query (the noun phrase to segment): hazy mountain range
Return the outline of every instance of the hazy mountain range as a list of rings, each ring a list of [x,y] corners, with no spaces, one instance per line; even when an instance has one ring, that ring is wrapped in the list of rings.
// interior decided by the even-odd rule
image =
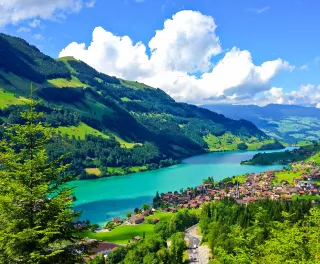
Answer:
[[[252,122],[263,131],[270,136],[285,140],[292,143],[297,141],[306,140],[318,140],[320,137],[320,109],[313,107],[307,107],[296,105],[268,104],[267,106],[261,107],[254,105],[242,105],[220,104],[209,104],[205,105],[202,105],[202,107],[224,115],[227,117],[235,119],[246,119]]]

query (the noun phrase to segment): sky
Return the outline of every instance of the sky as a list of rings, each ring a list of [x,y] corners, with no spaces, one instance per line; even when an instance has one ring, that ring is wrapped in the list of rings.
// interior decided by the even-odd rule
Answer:
[[[139,81],[162,89],[178,101],[198,104],[215,103],[253,104],[264,105],[269,103],[288,104],[297,104],[320,107],[320,82],[319,78],[320,62],[320,1],[316,0],[179,0],[40,0],[0,0],[0,30],[7,34],[22,37],[45,53],[53,57],[72,56],[85,62],[101,72],[122,78]]]

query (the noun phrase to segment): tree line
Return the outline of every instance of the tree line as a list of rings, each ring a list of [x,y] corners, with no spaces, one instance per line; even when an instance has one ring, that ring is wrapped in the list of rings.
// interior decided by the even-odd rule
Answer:
[[[229,200],[224,200],[210,203],[204,206],[200,218],[200,225],[203,235],[203,242],[207,241],[212,252],[213,260],[209,263],[238,263],[242,264],[251,263],[320,263],[320,248],[318,240],[320,225],[320,210],[318,206],[313,206],[311,202],[307,200],[287,201],[262,200],[246,206],[236,204],[234,200]]]

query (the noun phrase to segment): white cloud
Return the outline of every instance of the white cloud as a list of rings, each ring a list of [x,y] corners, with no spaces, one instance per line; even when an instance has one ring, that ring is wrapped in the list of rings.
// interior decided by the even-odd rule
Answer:
[[[34,33],[33,38],[40,41],[44,39],[44,37],[40,34],[35,34]]]
[[[316,108],[320,108],[320,104],[319,102],[316,106]]]
[[[251,55],[249,51],[242,51],[235,47],[231,49],[231,51],[227,52],[223,59],[215,66],[211,72],[203,74],[201,81],[201,87],[206,93],[208,95],[210,94],[217,97],[224,95],[237,97],[245,95],[250,96],[267,89],[270,87],[270,80],[281,70],[293,70],[293,66],[290,66],[289,63],[280,59],[265,62],[259,66],[253,64]]]
[[[255,13],[260,14],[265,12],[269,10],[270,8],[270,6],[264,6],[266,7],[258,8],[252,8],[248,10],[251,11]]]
[[[55,19],[63,17],[68,13],[73,12],[77,12],[83,7],[83,3],[88,3],[81,0],[0,0],[0,14],[1,12],[0,21],[0,27],[4,26],[8,24],[15,24],[18,22],[29,19],[41,18],[42,19]]]
[[[308,70],[309,69],[307,64],[303,64],[305,65],[300,66],[300,70]]]
[[[320,106],[320,86],[316,86],[311,84],[306,84],[308,85],[303,85],[297,90],[296,90],[289,92],[284,92],[282,88],[277,88],[273,87],[268,91],[264,92],[264,104],[270,103],[287,104],[296,104],[308,106],[312,106],[316,105],[317,107]]]
[[[216,25],[212,17],[202,15],[201,13],[193,11],[181,11],[174,15],[172,18],[165,21],[163,29],[157,31],[155,36],[150,40],[149,45],[152,53],[151,62],[160,67],[174,71],[182,71],[190,73],[200,71],[207,71],[211,65],[210,60],[212,56],[220,53],[222,49],[218,38],[215,33]]]
[[[91,0],[85,3],[87,8],[93,8],[96,2],[96,0]]]
[[[30,26],[34,28],[38,27],[41,23],[41,20],[37,19],[33,19],[29,24],[29,26]]]
[[[24,27],[20,27],[17,31],[18,33],[23,32],[29,32],[32,30],[30,28]]]
[[[94,29],[92,36],[92,41],[88,49],[84,43],[79,44],[74,42],[70,44],[60,52],[59,57],[68,56],[73,56],[84,61],[98,70],[108,74],[130,79],[137,79],[139,76],[144,75],[144,68],[148,67],[148,57],[146,54],[146,47],[141,43],[133,44],[131,39],[127,36],[120,37],[113,35],[111,32],[105,31],[101,26]]]
[[[213,18],[194,11],[180,11],[170,19],[166,20],[163,29],[157,31],[149,43],[149,56],[147,52],[147,48],[142,42],[134,43],[128,36],[118,37],[100,27],[95,28],[92,35],[92,41],[88,47],[83,43],[71,43],[59,53],[59,57],[68,56],[73,56],[85,62],[104,73],[128,79],[137,80],[162,89],[177,100],[181,101],[198,102],[207,98],[214,100],[225,98],[236,100],[248,98],[260,92],[266,91],[271,88],[270,81],[279,71],[285,70],[290,71],[294,69],[288,62],[279,58],[275,60],[267,61],[258,66],[253,63],[250,52],[233,47],[216,65],[212,66],[212,58],[222,52],[221,44],[215,33],[216,25]]]

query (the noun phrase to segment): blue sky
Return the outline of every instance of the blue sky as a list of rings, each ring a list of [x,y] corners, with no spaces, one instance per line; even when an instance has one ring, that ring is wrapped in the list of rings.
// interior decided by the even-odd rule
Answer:
[[[28,11],[22,0],[18,0],[18,7],[26,13],[15,16],[12,5],[8,4],[9,15],[0,21],[3,32],[21,37],[37,46],[45,53],[55,57],[72,42],[86,43],[86,48],[90,45],[94,28],[100,27],[116,36],[129,36],[134,45],[141,41],[146,48],[146,55],[150,57],[152,52],[148,46],[149,41],[155,36],[157,30],[163,30],[165,20],[173,20],[174,15],[185,10],[197,11],[203,16],[212,18],[216,27],[213,34],[218,37],[221,48],[221,52],[215,52],[209,59],[212,64],[208,69],[194,72],[174,66],[174,71],[186,76],[189,83],[194,82],[194,86],[188,88],[179,93],[179,88],[172,86],[178,82],[167,83],[159,82],[160,77],[155,77],[148,73],[148,77],[140,73],[128,74],[128,68],[117,69],[109,68],[110,74],[116,74],[122,77],[134,77],[140,81],[147,81],[163,89],[178,100],[199,102],[208,98],[214,98],[213,101],[223,101],[239,103],[244,103],[260,101],[282,103],[297,103],[309,105],[315,105],[319,103],[317,98],[319,81],[320,57],[320,18],[319,14],[320,2],[316,0],[277,0],[267,1],[245,0],[176,0],[172,1],[164,0],[98,0],[94,1],[86,0],[58,0],[61,4],[49,6],[46,14]],[[215,87],[206,87],[197,91],[197,81],[189,79],[190,76],[199,79],[203,73],[211,72],[212,68],[219,63],[234,46],[240,51],[249,51],[254,66],[259,66],[265,62],[279,59],[289,63],[290,67],[283,67],[262,83],[256,80],[249,84],[240,78],[239,83],[232,84],[232,89],[223,84],[217,88],[219,92],[210,93],[209,90]],[[67,51],[102,71],[106,66],[85,58],[89,55],[78,55],[75,50],[71,48]],[[173,69],[169,67],[162,69],[166,74],[161,76],[168,76]],[[301,94],[301,86],[306,88],[311,95]],[[232,77],[238,69],[233,69],[225,75]],[[157,50],[162,44],[162,38],[156,45]],[[41,2],[47,2],[42,0],[33,0],[32,3]],[[194,52],[197,47],[191,47],[189,52]],[[42,9],[46,8],[45,3],[41,3]],[[250,87],[255,85],[261,88],[255,89]],[[193,97],[189,95],[194,92],[198,94]],[[180,45],[185,45],[180,39]],[[236,93],[224,92],[228,90]],[[128,61],[129,67],[132,62]],[[184,82],[179,85],[185,86]]]

